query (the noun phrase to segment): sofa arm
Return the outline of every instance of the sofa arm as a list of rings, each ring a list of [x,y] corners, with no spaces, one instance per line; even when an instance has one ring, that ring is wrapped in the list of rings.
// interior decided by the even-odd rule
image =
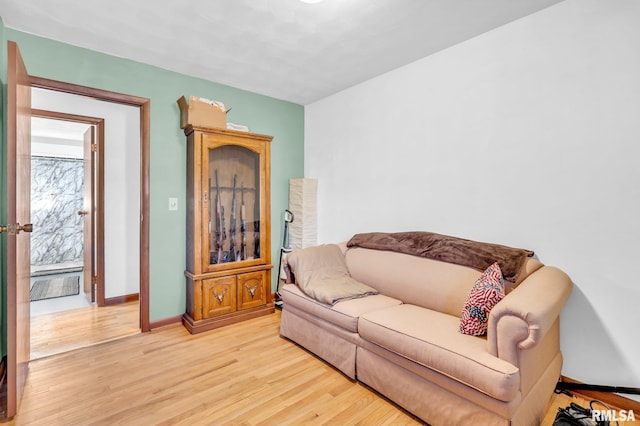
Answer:
[[[491,311],[489,319],[487,338],[489,352],[493,355],[517,365],[517,358],[518,350],[530,349],[539,343],[557,319],[572,290],[573,284],[567,274],[554,267],[544,266],[529,276],[517,287],[503,298]]]

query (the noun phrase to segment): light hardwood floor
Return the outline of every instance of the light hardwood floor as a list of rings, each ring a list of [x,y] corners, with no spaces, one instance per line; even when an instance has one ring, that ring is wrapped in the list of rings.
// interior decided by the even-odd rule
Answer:
[[[34,316],[31,319],[31,360],[37,359],[75,349],[82,348],[140,332],[139,325],[139,301],[130,302],[102,307],[93,306]]]
[[[267,425],[326,424],[331,425],[365,424],[376,425],[417,425],[421,422],[365,386],[350,380],[324,362],[288,340],[279,337],[279,313],[191,336],[180,324],[33,361],[18,415],[8,424],[23,425],[216,425],[220,424]],[[544,425],[551,425],[558,406],[568,406],[566,395],[557,395],[550,403]]]

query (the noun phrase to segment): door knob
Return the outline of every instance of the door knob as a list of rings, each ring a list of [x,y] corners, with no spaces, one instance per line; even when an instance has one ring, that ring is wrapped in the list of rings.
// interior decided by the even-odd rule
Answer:
[[[88,213],[89,212],[85,210],[81,210],[77,212],[78,215],[83,216],[87,215]]]
[[[16,233],[18,233],[21,231],[27,232],[30,233],[33,231],[33,225],[31,224],[20,225],[18,224]]]
[[[7,233],[11,235],[16,235],[20,233],[20,231],[29,232],[29,233],[33,231],[33,224],[28,224],[22,225],[18,224],[9,224],[5,226],[0,226],[0,233],[6,232]]]

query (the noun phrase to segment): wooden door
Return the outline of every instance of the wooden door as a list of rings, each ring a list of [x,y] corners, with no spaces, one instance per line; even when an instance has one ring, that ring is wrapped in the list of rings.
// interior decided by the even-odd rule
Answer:
[[[7,79],[7,234],[7,370],[6,418],[11,418],[16,414],[28,372],[30,353],[30,233],[30,208],[31,92],[30,79],[16,43],[9,41],[8,46]]]
[[[92,303],[96,301],[96,286],[94,285],[95,269],[95,254],[96,250],[95,241],[95,211],[94,207],[95,191],[95,181],[94,177],[95,161],[95,130],[94,126],[90,126],[84,134],[83,150],[84,166],[83,199],[83,210],[78,212],[83,218],[83,282],[84,292],[88,300]]]

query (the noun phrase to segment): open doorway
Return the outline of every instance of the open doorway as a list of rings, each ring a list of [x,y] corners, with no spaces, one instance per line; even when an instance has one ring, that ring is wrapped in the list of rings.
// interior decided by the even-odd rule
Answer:
[[[94,170],[85,170],[83,138],[86,133],[95,134],[93,120],[73,120],[71,116],[45,111],[33,110],[31,124],[31,219],[35,225],[31,237],[31,317],[90,306],[95,299],[83,295],[82,289],[87,284],[91,284],[93,273],[92,256],[87,266],[84,262],[85,254],[93,255],[85,252],[85,243],[91,245],[94,232],[85,237],[83,220],[85,187],[92,184],[91,178],[86,183],[85,174],[93,175]],[[85,279],[85,271],[89,274],[88,283]]]
[[[42,231],[33,235],[32,244],[31,360],[139,332],[141,328],[140,277],[140,167],[141,114],[138,107],[97,100],[89,97],[40,88],[32,88],[32,191],[34,228]],[[59,295],[53,290],[48,292],[49,299],[33,301],[37,282],[58,286],[69,295]],[[89,236],[100,240],[101,244],[87,245],[86,214],[101,226],[89,230]],[[95,200],[87,201],[87,188],[97,189]],[[99,151],[94,167],[87,158],[95,158],[92,150]],[[87,134],[94,135],[87,154]]]
[[[7,56],[7,92],[6,99],[7,135],[6,139],[7,175],[7,229],[10,233],[5,241],[7,245],[7,275],[9,284],[6,294],[6,334],[7,338],[6,373],[6,392],[0,393],[1,412],[0,417],[10,419],[15,415],[22,396],[29,368],[30,352],[30,255],[30,198],[31,96],[32,88],[42,88],[118,104],[133,106],[137,108],[139,119],[138,140],[135,145],[139,148],[138,180],[140,189],[139,204],[139,215],[136,220],[139,236],[139,327],[142,332],[150,331],[149,313],[150,175],[150,99],[33,76],[28,73],[17,44],[9,40]]]

